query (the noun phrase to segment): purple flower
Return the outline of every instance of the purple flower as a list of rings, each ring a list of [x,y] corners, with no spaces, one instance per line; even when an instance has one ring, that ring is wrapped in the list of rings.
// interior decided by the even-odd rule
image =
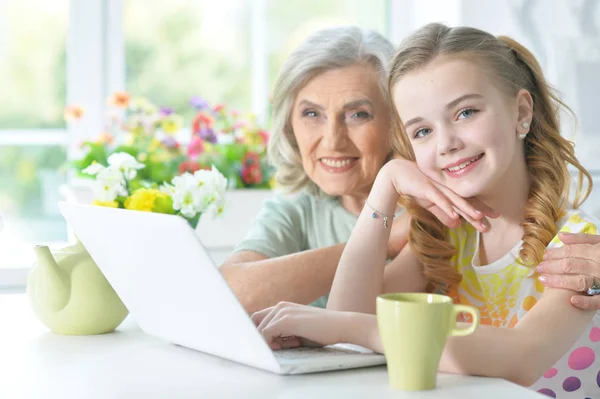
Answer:
[[[173,109],[164,107],[160,109],[160,112],[161,116],[167,116],[173,113]]]
[[[177,148],[179,147],[179,143],[172,137],[168,137],[162,140],[162,144],[166,146],[168,148]]]
[[[200,137],[205,141],[213,144],[217,143],[217,138],[215,132],[210,128],[206,127],[202,127],[199,132]]]
[[[208,109],[209,105],[207,101],[201,97],[197,96],[195,96],[190,99],[190,105],[195,108],[199,110]]]

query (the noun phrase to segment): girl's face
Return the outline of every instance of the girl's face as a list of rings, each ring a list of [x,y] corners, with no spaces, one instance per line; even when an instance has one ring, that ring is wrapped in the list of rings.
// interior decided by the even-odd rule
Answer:
[[[523,122],[531,123],[532,111],[532,101],[529,92],[522,90],[512,99],[494,86],[489,74],[476,64],[462,59],[438,58],[424,68],[410,73],[399,80],[393,88],[393,95],[398,112],[412,146],[418,165],[424,174],[464,197],[471,197],[496,192],[499,187],[510,185],[511,168],[524,162],[523,141],[518,138],[518,133],[527,133],[530,129],[522,126]]]

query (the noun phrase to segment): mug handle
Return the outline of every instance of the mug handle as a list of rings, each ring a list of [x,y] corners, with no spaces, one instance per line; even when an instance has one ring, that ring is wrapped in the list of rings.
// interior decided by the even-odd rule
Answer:
[[[464,336],[472,334],[475,331],[479,324],[480,317],[479,310],[471,306],[463,305],[453,305],[453,318],[454,328],[451,330],[449,335],[454,336]],[[473,321],[470,326],[466,328],[456,328],[456,318],[458,314],[463,312],[468,313],[472,316]]]

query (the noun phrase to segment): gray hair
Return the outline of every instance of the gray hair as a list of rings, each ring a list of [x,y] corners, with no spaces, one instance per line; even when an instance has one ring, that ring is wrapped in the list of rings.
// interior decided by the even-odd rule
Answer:
[[[294,192],[305,188],[312,194],[322,194],[320,188],[310,180],[304,170],[299,150],[290,121],[290,115],[297,94],[308,81],[320,74],[330,70],[364,63],[372,66],[379,76],[379,86],[387,103],[391,104],[387,86],[389,63],[394,51],[392,44],[379,33],[354,26],[345,26],[320,30],[308,37],[287,59],[281,69],[274,87],[272,102],[273,119],[271,136],[268,147],[268,157],[270,162],[276,169],[276,180],[285,191]]]

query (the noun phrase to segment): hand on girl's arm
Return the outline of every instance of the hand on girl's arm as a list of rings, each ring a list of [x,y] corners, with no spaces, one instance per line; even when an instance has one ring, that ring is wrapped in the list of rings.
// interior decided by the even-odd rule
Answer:
[[[600,235],[579,233],[573,234],[561,232],[559,236],[564,246],[547,250],[542,263],[538,266],[537,271],[541,273],[540,280],[546,286],[571,290],[577,293],[571,297],[571,303],[581,309],[591,309],[600,310],[600,296],[592,296],[582,295],[594,282],[594,278],[600,284]]]
[[[517,324],[514,328],[501,328],[482,325],[470,336],[449,338],[440,365],[440,371],[446,372],[504,378],[524,386],[529,386],[535,382],[565,354],[589,324],[595,312],[582,311],[571,306],[568,300],[572,293],[566,290],[554,289],[546,289],[541,299]]]

